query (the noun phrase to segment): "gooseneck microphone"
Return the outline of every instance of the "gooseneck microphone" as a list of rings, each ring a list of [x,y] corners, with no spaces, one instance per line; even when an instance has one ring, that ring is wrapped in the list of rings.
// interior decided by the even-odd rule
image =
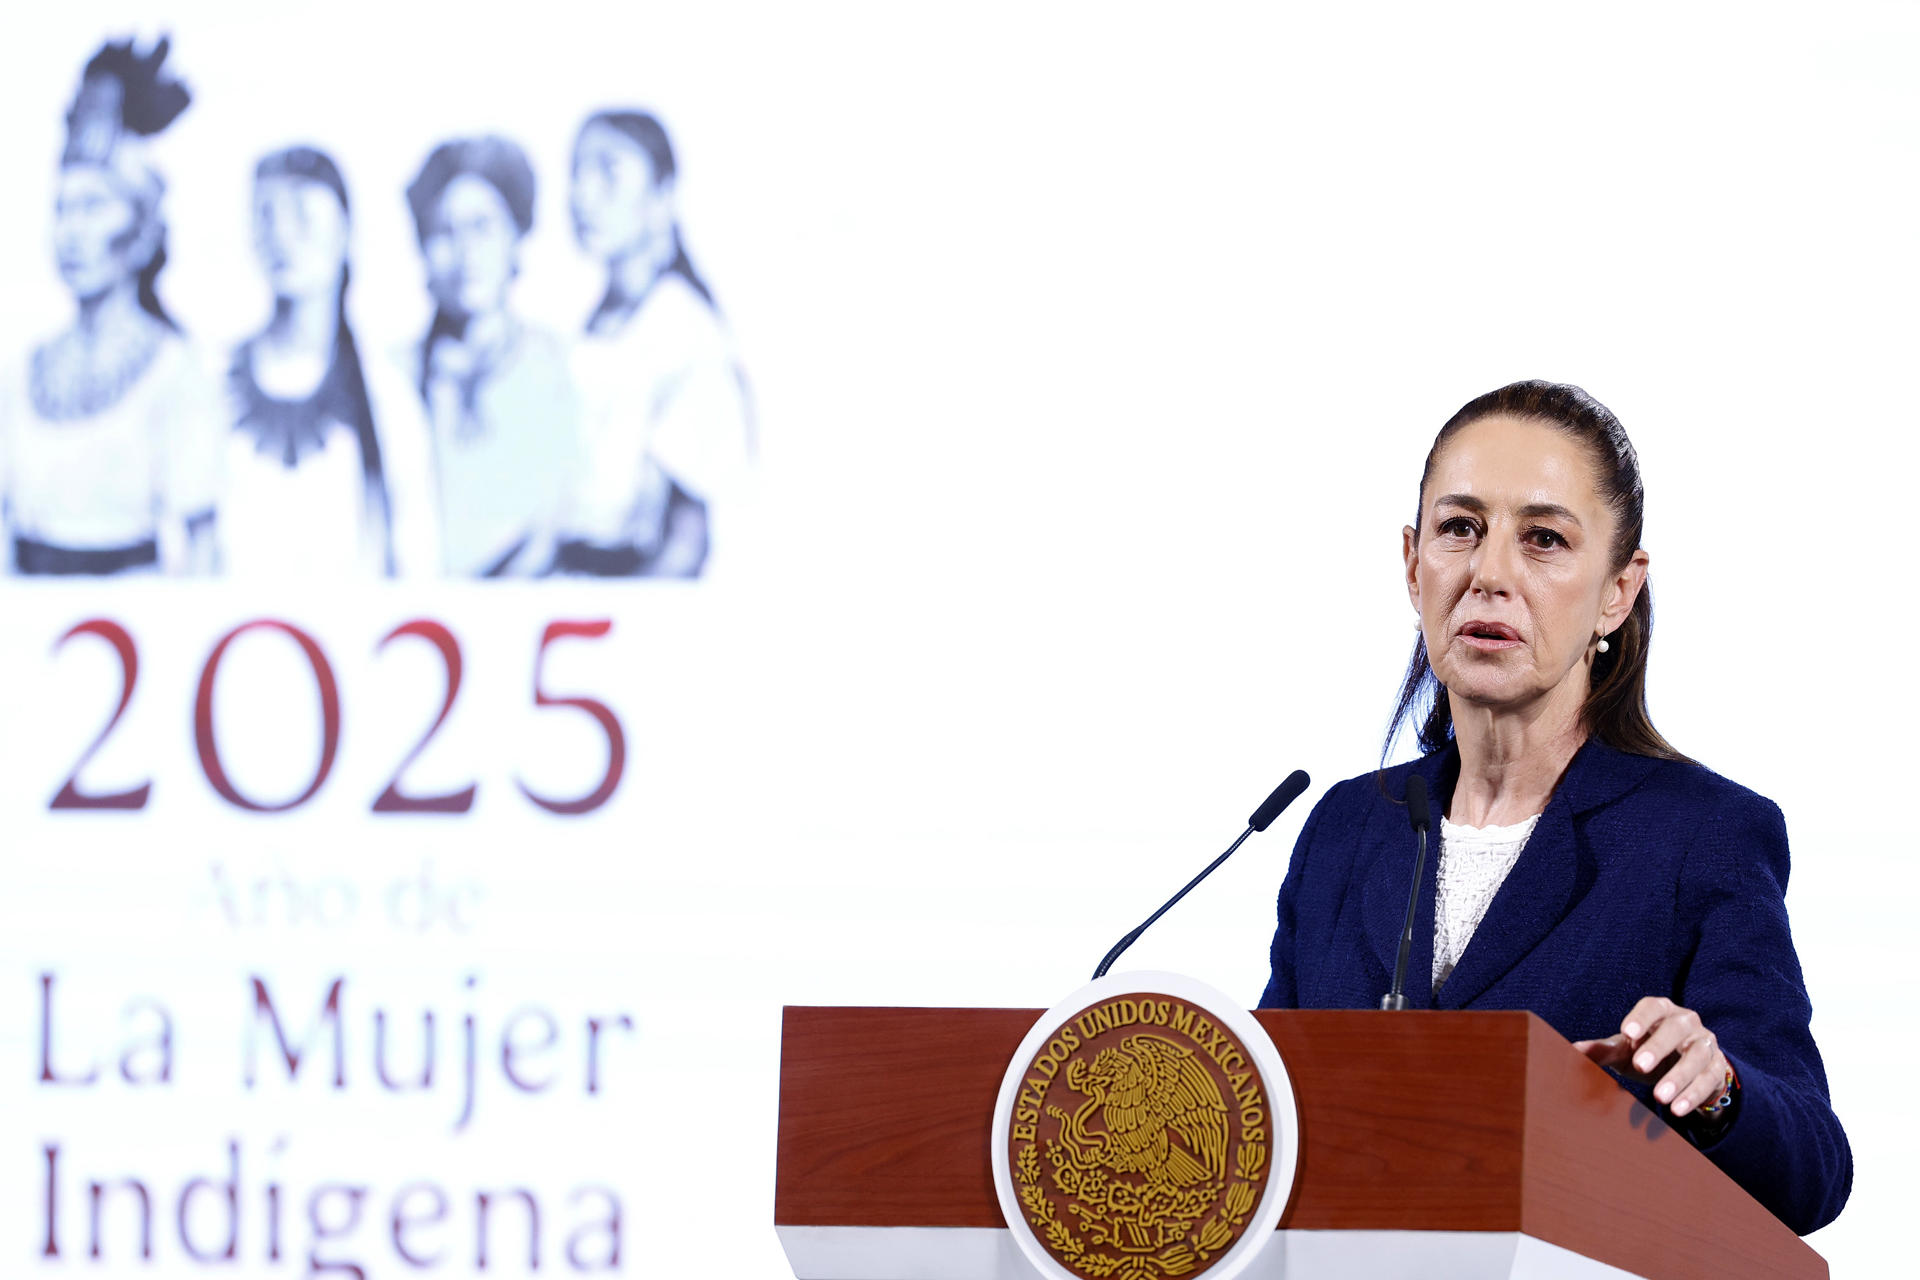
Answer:
[[[1406,799],[1409,821],[1417,837],[1417,852],[1410,895],[1390,992],[1381,999],[1381,1010],[1405,1010],[1409,1006],[1403,991],[1406,975],[1431,821],[1427,787],[1424,777],[1415,773],[1409,775],[1406,787]]]
[[[1274,790],[1249,818],[1247,828],[1228,848],[1145,921],[1118,941],[1096,968],[1092,978],[1098,979],[1105,975],[1118,957],[1167,911],[1230,857],[1251,834],[1266,830],[1279,815],[1310,786],[1310,778],[1304,771],[1295,770]]]

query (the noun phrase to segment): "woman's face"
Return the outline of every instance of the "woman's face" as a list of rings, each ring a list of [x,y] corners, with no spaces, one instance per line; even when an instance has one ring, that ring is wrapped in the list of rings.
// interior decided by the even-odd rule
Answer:
[[[1623,569],[1612,564],[1615,517],[1596,487],[1592,458],[1576,437],[1539,422],[1501,416],[1483,419],[1454,433],[1437,458],[1422,494],[1421,528],[1402,530],[1409,598],[1418,610],[1432,668],[1454,703],[1517,711],[1562,698],[1576,711],[1585,699],[1594,641],[1620,626],[1645,578],[1647,556],[1639,550]]]
[[[337,291],[347,255],[349,221],[334,191],[322,183],[283,174],[259,179],[254,188],[253,221],[255,249],[275,296],[283,298],[333,294]]]
[[[508,288],[516,272],[520,232],[504,197],[491,183],[471,173],[455,177],[441,193],[422,240],[429,288],[437,304],[447,312],[464,317],[494,312],[505,308]]]
[[[574,150],[570,194],[575,231],[583,250],[606,261],[652,252],[659,239],[671,234],[673,216],[670,191],[656,181],[652,163],[644,149],[622,132],[602,122],[591,122],[581,131]]]
[[[58,271],[76,298],[95,298],[139,272],[152,258],[155,248],[153,230],[140,207],[111,173],[95,165],[69,165],[61,169],[57,185],[53,230],[53,243]]]

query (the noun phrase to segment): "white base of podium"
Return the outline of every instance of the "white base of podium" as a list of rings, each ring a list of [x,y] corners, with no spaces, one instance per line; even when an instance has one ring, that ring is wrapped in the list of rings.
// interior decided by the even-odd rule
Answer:
[[[1327,1231],[1281,1230],[1242,1275],[1249,1280],[1475,1280],[1634,1280],[1633,1274],[1517,1232]],[[775,1227],[798,1280],[1035,1280],[1037,1275],[1005,1229],[782,1226]]]

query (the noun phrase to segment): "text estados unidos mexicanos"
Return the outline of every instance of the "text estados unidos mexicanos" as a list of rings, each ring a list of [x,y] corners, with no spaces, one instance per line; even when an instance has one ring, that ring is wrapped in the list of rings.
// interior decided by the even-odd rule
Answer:
[[[1051,1082],[1083,1044],[1107,1032],[1131,1026],[1166,1028],[1182,1035],[1219,1066],[1227,1078],[1239,1113],[1242,1141],[1265,1141],[1266,1119],[1258,1075],[1224,1028],[1217,1027],[1204,1013],[1171,1001],[1123,998],[1088,1009],[1064,1025],[1035,1056],[1016,1101],[1011,1137],[1015,1141],[1034,1141],[1043,1101]]]

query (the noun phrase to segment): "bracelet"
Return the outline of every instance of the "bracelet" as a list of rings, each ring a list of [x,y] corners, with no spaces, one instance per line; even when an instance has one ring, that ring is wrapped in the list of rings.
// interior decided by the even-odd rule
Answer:
[[[1719,1096],[1712,1101],[1700,1105],[1696,1110],[1696,1114],[1709,1119],[1715,1118],[1732,1105],[1739,1084],[1737,1076],[1729,1064]]]

